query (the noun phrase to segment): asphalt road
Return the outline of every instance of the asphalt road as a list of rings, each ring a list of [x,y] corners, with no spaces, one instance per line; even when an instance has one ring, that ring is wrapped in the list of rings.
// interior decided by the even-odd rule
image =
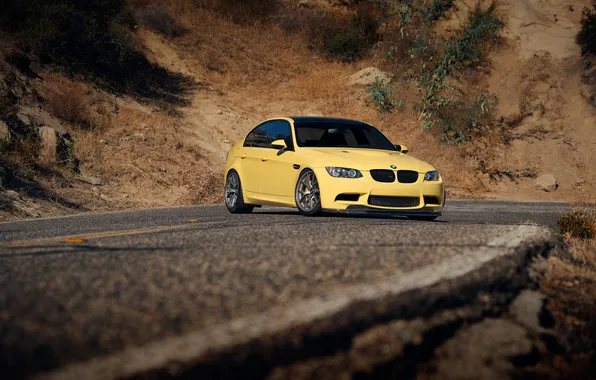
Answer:
[[[450,201],[442,217],[434,222],[420,222],[399,218],[333,216],[306,218],[291,210],[272,208],[257,209],[251,215],[229,215],[223,206],[186,207],[85,215],[7,223],[0,224],[0,372],[16,378],[63,368],[72,363],[85,363],[91,359],[113,357],[123,350],[216,329],[273,310],[303,310],[314,298],[321,302],[319,310],[341,306],[329,304],[337,294],[367,284],[402,279],[401,288],[424,286],[437,273],[456,276],[458,260],[473,256],[483,262],[514,249],[529,234],[553,226],[557,218],[569,208],[567,204],[478,201]]]

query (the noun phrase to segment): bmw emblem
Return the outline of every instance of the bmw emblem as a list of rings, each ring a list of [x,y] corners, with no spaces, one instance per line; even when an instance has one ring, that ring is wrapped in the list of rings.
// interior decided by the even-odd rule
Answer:
[[[397,169],[397,167],[398,166],[394,165],[389,166],[393,169]]]

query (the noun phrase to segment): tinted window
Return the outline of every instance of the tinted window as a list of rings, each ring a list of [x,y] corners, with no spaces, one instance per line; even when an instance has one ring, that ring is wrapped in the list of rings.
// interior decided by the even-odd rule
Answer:
[[[249,133],[244,143],[244,147],[253,147],[272,148],[271,143],[276,140],[283,139],[290,150],[293,150],[293,144],[290,125],[287,121],[281,120],[274,120],[262,124]]]
[[[295,123],[296,137],[298,146],[303,147],[337,147],[360,148],[390,150],[395,151],[396,149],[386,137],[374,127],[363,123],[355,122],[330,122],[319,121],[315,122],[307,122]]]

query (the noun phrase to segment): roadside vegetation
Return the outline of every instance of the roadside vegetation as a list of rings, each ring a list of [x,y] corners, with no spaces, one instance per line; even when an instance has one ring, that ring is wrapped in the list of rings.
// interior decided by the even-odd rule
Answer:
[[[556,328],[560,336],[565,337],[565,343],[569,351],[566,357],[554,357],[553,366],[562,378],[589,378],[596,372],[596,342],[593,338],[596,334],[596,306],[594,299],[593,290],[596,286],[596,210],[585,206],[577,206],[568,214],[561,216],[557,222],[557,229],[562,234],[568,249],[561,254],[549,258],[546,276],[541,282],[541,290],[548,296],[548,308],[554,315],[557,321]]]
[[[498,42],[506,20],[496,12],[496,2],[484,8],[478,3],[469,13],[465,25],[450,38],[438,36],[433,30],[431,24],[454,4],[449,1],[435,1],[430,9],[423,3],[417,6],[415,2],[405,1],[392,4],[390,15],[397,20],[396,28],[391,31],[392,36],[384,42],[384,55],[396,74],[400,74],[404,87],[414,83],[418,89],[419,103],[416,107],[420,115],[420,120],[423,128],[438,128],[443,134],[444,140],[452,142],[462,142],[488,127],[492,121],[491,111],[497,100],[492,94],[474,94],[464,90],[464,77],[480,65],[486,64],[488,50]]]
[[[576,41],[581,48],[582,55],[587,55],[589,54],[596,55],[596,5],[593,5],[592,8],[586,8],[583,10],[581,22],[581,29],[576,38]]]

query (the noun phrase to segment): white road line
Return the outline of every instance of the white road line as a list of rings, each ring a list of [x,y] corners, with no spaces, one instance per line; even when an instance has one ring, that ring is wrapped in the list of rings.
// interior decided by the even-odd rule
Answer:
[[[371,284],[358,285],[302,301],[288,307],[276,307],[262,313],[240,318],[195,332],[150,343],[144,346],[126,349],[108,356],[95,358],[85,362],[77,363],[58,369],[51,373],[37,376],[41,379],[79,380],[108,379],[126,377],[156,369],[166,368],[174,363],[191,363],[206,354],[217,352],[248,342],[254,339],[282,332],[294,327],[304,325],[316,319],[324,318],[339,312],[355,302],[372,301],[389,296],[395,296],[407,291],[430,286],[444,280],[454,279],[475,271],[482,265],[499,257],[512,254],[513,248],[524,242],[549,239],[552,235],[547,228],[523,225],[515,228],[489,242],[487,247],[472,249],[437,264],[431,265],[412,272],[402,274]]]

